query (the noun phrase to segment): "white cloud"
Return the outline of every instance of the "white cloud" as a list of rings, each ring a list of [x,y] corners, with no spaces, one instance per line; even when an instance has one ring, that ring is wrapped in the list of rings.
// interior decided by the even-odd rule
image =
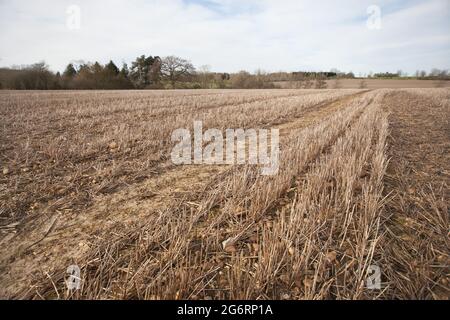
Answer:
[[[132,60],[140,54],[164,55],[175,54],[192,60],[195,65],[209,65],[216,71],[236,71],[242,69],[253,71],[260,68],[270,71],[307,69],[326,70],[334,67],[357,72],[405,70],[412,73],[417,69],[450,68],[450,16],[448,0],[377,1],[382,11],[382,30],[369,30],[366,26],[366,9],[373,1],[359,0],[336,1],[332,0],[311,1],[291,0],[249,0],[245,1],[231,0],[128,0],[92,1],[84,0],[60,1],[42,0],[38,1],[4,0],[0,2],[0,65],[27,64],[44,59],[54,70],[62,70],[70,60],[100,61],[104,63],[111,59],[119,63]],[[66,8],[73,4],[81,7],[81,29],[73,31],[66,27]]]

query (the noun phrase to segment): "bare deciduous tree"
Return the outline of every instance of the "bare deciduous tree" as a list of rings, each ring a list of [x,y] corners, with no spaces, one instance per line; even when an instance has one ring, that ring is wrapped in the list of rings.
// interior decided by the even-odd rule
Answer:
[[[162,59],[161,68],[161,73],[164,77],[170,81],[172,88],[176,88],[175,87],[176,82],[181,80],[184,77],[188,77],[194,73],[195,69],[191,62],[182,58],[174,56],[169,56]]]

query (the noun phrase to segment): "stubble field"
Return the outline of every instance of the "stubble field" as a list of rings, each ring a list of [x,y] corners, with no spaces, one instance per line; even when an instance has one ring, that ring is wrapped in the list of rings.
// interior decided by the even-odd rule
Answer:
[[[20,92],[0,91],[0,286],[0,297],[20,299],[427,299],[447,299],[450,295],[449,280],[450,126],[450,88],[426,89],[255,90]],[[280,130],[280,163],[278,175],[263,176],[256,165],[174,165],[170,157],[172,132],[179,128],[192,128],[194,121],[202,121],[204,130],[211,128],[275,128]],[[81,289],[69,291],[65,282],[70,264],[81,268]],[[366,287],[374,265],[381,271],[381,288],[375,289]]]

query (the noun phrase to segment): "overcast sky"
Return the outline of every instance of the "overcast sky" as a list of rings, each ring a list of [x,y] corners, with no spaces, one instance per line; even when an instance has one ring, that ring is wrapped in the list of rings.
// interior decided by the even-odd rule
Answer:
[[[261,69],[268,71],[322,70],[326,71],[333,68],[361,73],[402,70],[413,74],[417,69],[429,70],[433,68],[450,69],[450,0],[285,0],[86,0],[27,0],[0,0],[0,66],[23,65],[45,60],[54,71],[63,70],[68,62],[76,60],[107,62],[111,59],[120,65],[124,62],[129,63],[139,55],[177,55],[192,61],[195,66],[209,65],[213,71],[233,72],[244,69],[250,71]],[[380,7],[381,19],[377,20],[377,11],[367,9],[372,5]],[[80,9],[80,23],[78,29],[76,8]]]

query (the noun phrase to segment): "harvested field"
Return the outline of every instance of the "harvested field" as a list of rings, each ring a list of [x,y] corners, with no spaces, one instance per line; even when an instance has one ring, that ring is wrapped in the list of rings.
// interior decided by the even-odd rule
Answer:
[[[394,88],[398,89],[411,88],[446,88],[450,87],[450,81],[446,80],[425,80],[403,79],[371,79],[365,78],[363,79],[341,79],[337,80],[335,79],[326,81],[327,88],[334,89],[358,89],[362,86],[367,89],[383,89]],[[296,88],[296,84],[288,81],[277,81],[273,83],[280,88]]]
[[[449,278],[450,128],[450,88],[425,89],[245,90],[0,92],[0,244],[0,297],[19,299],[411,299],[449,299]],[[204,130],[215,128],[221,131],[231,128],[280,129],[279,173],[265,177],[256,165],[175,165],[171,159],[171,133],[178,128],[192,129],[194,121],[202,121]],[[69,265],[78,265],[81,270],[81,289],[68,290],[65,282]],[[380,269],[380,288],[367,287],[374,265]]]

